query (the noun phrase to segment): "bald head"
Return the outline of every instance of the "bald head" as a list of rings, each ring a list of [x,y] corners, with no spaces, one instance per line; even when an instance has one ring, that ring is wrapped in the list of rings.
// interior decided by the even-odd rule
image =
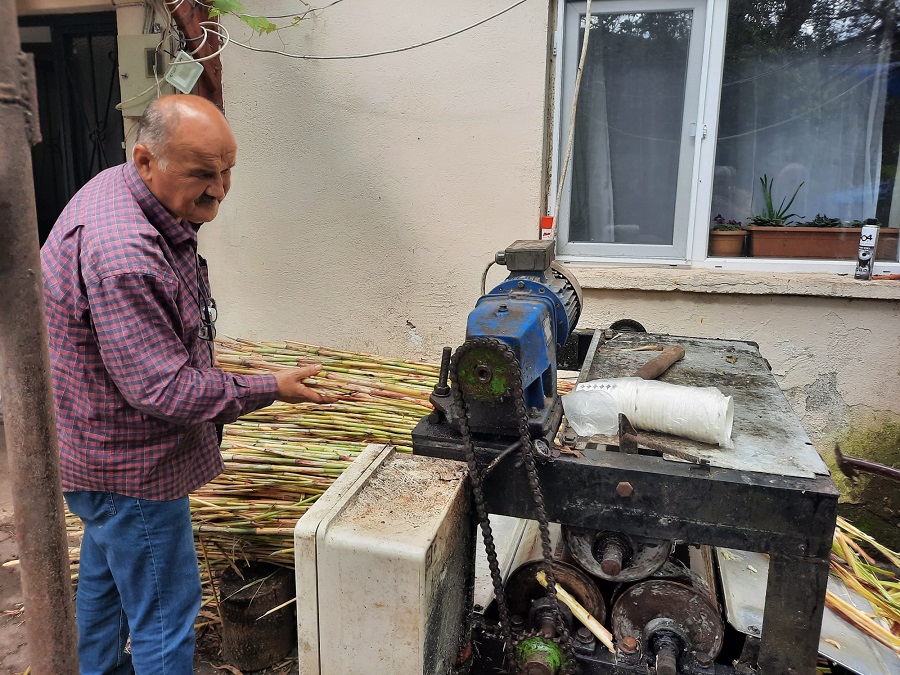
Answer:
[[[206,222],[215,217],[219,204],[230,187],[230,171],[236,160],[237,144],[229,125],[220,111],[210,102],[200,97],[191,95],[171,95],[160,98],[149,106],[140,120],[133,155],[135,165],[144,182],[157,199],[175,216],[196,223]]]
[[[162,97],[154,101],[148,106],[138,122],[136,144],[141,144],[148,148],[158,159],[160,166],[164,169],[168,162],[166,150],[169,139],[177,130],[182,121],[187,117],[198,123],[224,124],[228,128],[228,123],[219,109],[209,101],[199,96],[174,94]]]

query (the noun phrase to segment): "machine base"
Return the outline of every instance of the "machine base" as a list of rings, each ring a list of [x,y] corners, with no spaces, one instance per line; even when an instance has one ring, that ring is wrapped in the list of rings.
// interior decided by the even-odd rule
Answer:
[[[616,660],[616,656],[600,645],[586,648],[576,647],[576,660],[578,664],[577,675],[648,675],[648,665],[644,662],[630,665]],[[468,675],[496,675],[505,673],[502,640],[476,630],[474,642],[474,652],[476,656]],[[678,670],[679,675],[749,675],[756,672],[752,667],[738,663],[735,667],[718,664],[712,664],[708,666],[702,666],[696,663],[684,664]]]
[[[412,432],[413,448],[414,454],[438,458],[466,461],[461,437],[455,425],[448,421],[441,415],[435,413],[422,418]],[[557,431],[559,429],[563,413],[561,400],[557,399],[553,406],[529,422],[529,430],[532,438],[545,440],[548,447],[553,447]],[[476,455],[479,460],[492,460],[505,450],[518,441],[517,437],[504,434],[473,433]]]

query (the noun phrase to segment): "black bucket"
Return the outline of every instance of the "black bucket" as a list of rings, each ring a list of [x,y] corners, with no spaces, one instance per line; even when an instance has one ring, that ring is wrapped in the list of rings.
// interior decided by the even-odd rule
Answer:
[[[222,572],[219,582],[219,596],[222,625],[222,646],[225,662],[241,670],[258,670],[272,666],[285,658],[296,645],[296,615],[295,604],[291,603],[262,618],[267,612],[288,602],[295,597],[294,571],[264,563],[238,564],[242,579],[231,566]]]

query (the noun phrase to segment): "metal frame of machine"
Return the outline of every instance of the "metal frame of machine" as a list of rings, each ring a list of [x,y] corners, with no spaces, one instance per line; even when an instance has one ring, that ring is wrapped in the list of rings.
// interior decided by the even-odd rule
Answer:
[[[671,371],[671,381],[697,386],[716,386],[755,413],[734,422],[753,451],[762,447],[761,456],[787,455],[795,462],[786,472],[778,461],[741,463],[721,461],[728,451],[659,435],[656,439],[673,444],[675,456],[698,461],[676,461],[644,443],[620,443],[618,438],[576,438],[570,431],[564,439],[575,452],[560,452],[551,442],[536,466],[547,519],[568,527],[769,553],[771,559],[763,625],[759,637],[758,672],[768,675],[805,675],[814,673],[837,503],[838,492],[813,448],[754,343],[676,338],[668,336],[597,331],[589,349],[579,381],[631,375],[647,354],[638,350],[641,345],[685,345],[690,357]],[[483,470],[481,480],[485,506],[489,513],[536,519],[534,492],[518,455],[510,452],[510,437],[501,418],[493,434],[481,423],[476,435],[475,456]],[[452,408],[436,406],[436,412],[422,420],[413,433],[415,454],[465,461]],[[648,673],[647,662],[583,644],[575,650],[581,673]],[[739,673],[730,665],[679,659],[677,673]],[[532,439],[553,438],[555,416],[544,413],[557,407],[551,399],[543,410],[530,409],[530,414],[544,422],[542,428],[531,428]],[[494,313],[501,304],[506,312],[516,298],[493,299]],[[568,335],[575,326],[572,319],[554,342]],[[504,325],[493,325],[503,342]],[[506,285],[523,272],[512,271]],[[441,386],[446,388],[446,368]]]

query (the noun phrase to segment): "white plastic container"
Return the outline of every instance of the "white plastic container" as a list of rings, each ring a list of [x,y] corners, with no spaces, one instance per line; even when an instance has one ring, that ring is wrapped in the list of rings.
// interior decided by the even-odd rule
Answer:
[[[444,675],[451,670],[457,657],[467,598],[466,585],[473,561],[465,465],[458,462],[396,453],[391,446],[369,446],[299,521],[295,528],[295,558],[297,597],[299,670],[302,675]]]
[[[635,428],[666,433],[724,447],[733,447],[731,438],[734,415],[734,404],[731,396],[726,396],[715,387],[692,387],[636,378],[616,378],[595,380],[578,384],[575,391],[562,398],[567,421],[579,436],[616,433],[619,413],[624,413]]]

